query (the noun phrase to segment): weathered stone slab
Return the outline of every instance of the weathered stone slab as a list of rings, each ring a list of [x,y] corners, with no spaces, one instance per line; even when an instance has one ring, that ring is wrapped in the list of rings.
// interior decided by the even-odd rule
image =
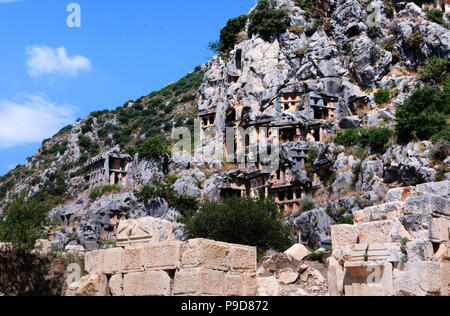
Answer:
[[[393,290],[392,264],[388,262],[346,262],[344,267],[345,267],[346,274],[344,280],[344,290],[346,296],[392,296],[394,291]]]
[[[347,261],[365,261],[367,254],[368,244],[364,243],[365,244],[357,244],[345,247],[344,255]]]
[[[229,260],[228,256],[230,252],[230,248],[229,244],[203,239],[193,239],[195,240],[190,240],[182,245],[181,268],[193,268],[200,267],[226,271],[229,269]]]
[[[418,240],[416,241],[410,242],[406,244],[406,250],[408,257],[409,262],[430,261],[434,260],[434,254],[433,245],[427,240]]]
[[[416,186],[416,191],[419,195],[423,195],[430,194],[438,195],[445,198],[450,198],[450,181],[444,181],[440,182],[436,182],[421,184]]]
[[[123,290],[125,296],[169,296],[171,291],[171,280],[167,272],[163,271],[147,271],[145,272],[136,272],[125,274],[123,284]]]
[[[225,289],[225,272],[202,268],[191,268],[189,269],[181,269],[176,271],[174,280],[173,291],[173,295],[190,296],[197,296],[208,295],[223,296]]]
[[[228,296],[243,296],[244,292],[244,275],[241,273],[227,273],[225,276],[225,295]]]
[[[147,248],[144,244],[144,246],[138,246],[128,247],[123,250],[122,269],[122,273],[135,272],[141,272],[145,270],[145,266],[148,261],[148,253]]]
[[[126,220],[122,220],[119,224],[117,235],[117,246],[124,247],[149,243],[155,243],[174,240],[173,231],[173,226],[169,221],[148,217]]]
[[[145,265],[146,270],[174,270],[180,267],[181,252],[181,248],[184,243],[177,241],[171,241],[158,244],[150,244],[145,246],[145,250],[147,251]]]
[[[229,253],[228,258],[229,267],[231,271],[246,272],[256,272],[257,258],[257,252],[256,247],[237,245],[231,244]]]
[[[257,292],[257,286],[256,273],[243,273],[244,277],[244,286],[243,295],[246,296],[256,296]]]
[[[105,275],[88,275],[81,278],[79,284],[77,291],[77,296],[108,296],[108,281]]]
[[[368,251],[368,255],[367,259],[370,261],[385,261],[393,263],[398,263],[401,259],[401,250],[400,243],[373,243],[369,245]]]
[[[86,253],[85,258],[85,270],[87,274],[93,275],[98,274],[102,274],[103,272],[103,259],[104,251],[100,250],[95,250],[97,251],[93,251]]]
[[[409,234],[402,225],[399,220],[386,220],[382,221],[379,221],[367,223],[363,223],[358,225],[359,230],[358,233],[359,243],[386,243],[399,241],[403,238],[410,238]]]
[[[284,253],[290,256],[299,261],[301,261],[310,254],[310,252],[306,247],[301,244],[299,244],[297,243],[287,250]]]
[[[109,289],[111,293],[112,296],[122,296],[124,295],[123,290],[123,278],[121,274],[116,274],[111,277],[109,281]]]
[[[122,263],[123,249],[121,248],[110,248],[112,249],[108,249],[102,250],[103,254],[102,263],[102,273],[107,275],[111,275],[121,273],[122,269]]]
[[[358,240],[358,227],[355,225],[335,225],[331,226],[331,230],[332,246],[333,249],[338,249],[344,246],[357,244]]]
[[[439,243],[447,241],[449,241],[449,239],[450,221],[445,218],[431,218],[429,230],[430,235],[430,239],[434,242]]]
[[[442,279],[441,278],[441,268],[439,262],[408,262],[404,265],[403,270],[397,269],[394,270],[394,292],[395,296],[433,296],[441,294]]]
[[[449,200],[440,196],[436,195],[427,194],[427,195],[411,197],[406,199],[405,210],[405,214],[417,214],[432,215],[436,217],[442,217],[440,216],[450,217],[450,205]]]
[[[393,219],[397,218],[404,215],[405,202],[391,202],[393,203],[388,203],[374,206],[366,208],[362,210],[354,212],[354,217],[355,223],[369,222]]]

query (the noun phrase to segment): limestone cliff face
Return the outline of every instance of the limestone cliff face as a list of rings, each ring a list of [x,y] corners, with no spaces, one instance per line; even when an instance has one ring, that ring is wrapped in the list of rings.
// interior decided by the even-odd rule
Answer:
[[[362,102],[371,109],[376,107],[373,97],[373,90],[376,86],[388,87],[394,82],[399,84],[400,92],[396,99],[402,100],[407,96],[416,80],[414,75],[403,75],[403,69],[413,69],[422,64],[433,55],[450,58],[450,32],[441,25],[427,21],[422,10],[413,3],[399,4],[396,8],[398,12],[387,18],[387,9],[381,0],[363,4],[355,0],[324,1],[330,8],[326,13],[332,30],[326,32],[321,28],[313,25],[317,19],[298,7],[295,1],[279,0],[278,6],[289,10],[290,25],[300,28],[292,28],[269,43],[256,35],[236,45],[225,60],[218,55],[212,59],[211,66],[199,91],[200,97],[198,108],[200,112],[216,111],[216,125],[221,128],[225,127],[227,111],[237,107],[236,119],[241,121],[246,114],[252,121],[265,118],[279,118],[284,111],[279,102],[280,93],[295,92],[305,98],[312,93],[320,94],[324,93],[337,97],[337,119],[354,115]],[[408,40],[415,32],[423,33],[423,41],[417,51],[410,47]],[[368,37],[370,22],[374,16],[381,35],[373,39]],[[296,118],[309,120],[313,119],[312,113],[300,110]],[[386,115],[392,114],[398,104],[394,101]],[[376,8],[375,14],[368,15],[367,8]],[[389,52],[384,48],[388,42],[393,44]]]

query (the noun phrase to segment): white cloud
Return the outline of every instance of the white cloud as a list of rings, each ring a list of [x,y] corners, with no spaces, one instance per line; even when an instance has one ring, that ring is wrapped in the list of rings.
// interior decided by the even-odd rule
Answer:
[[[74,122],[73,116],[78,109],[70,105],[57,105],[45,99],[43,95],[31,95],[23,94],[19,96],[19,101],[0,100],[0,148],[8,148],[36,142],[40,142],[44,139],[50,137],[56,133],[64,126]]]
[[[19,2],[23,0],[0,0],[0,3],[8,3]]]
[[[79,71],[92,69],[90,60],[85,57],[77,55],[78,56],[68,57],[65,47],[54,48],[56,49],[46,46],[39,46],[29,46],[25,49],[28,56],[26,63],[28,67],[28,73],[32,76],[36,76],[48,74],[54,74],[68,76],[73,76],[77,75]]]

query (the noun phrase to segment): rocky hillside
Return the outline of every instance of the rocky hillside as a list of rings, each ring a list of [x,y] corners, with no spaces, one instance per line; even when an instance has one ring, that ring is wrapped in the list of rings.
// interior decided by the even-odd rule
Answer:
[[[314,193],[301,200],[301,210],[287,214],[285,223],[301,234],[303,240],[313,247],[329,238],[331,224],[352,221],[352,212],[383,202],[389,188],[450,179],[449,138],[448,122],[450,85],[448,81],[450,52],[450,34],[445,16],[434,15],[411,2],[389,1],[325,0],[321,1],[301,0],[261,1],[250,13],[229,21],[222,31],[220,41],[210,45],[219,52],[210,62],[173,84],[114,110],[94,112],[84,119],[62,129],[58,134],[45,141],[35,156],[0,178],[0,210],[21,192],[53,203],[51,215],[61,221],[60,227],[49,233],[55,245],[80,244],[92,248],[113,240],[117,219],[150,215],[175,221],[178,214],[175,206],[162,197],[145,202],[133,192],[156,180],[172,185],[178,193],[205,199],[215,199],[237,166],[221,161],[193,161],[183,164],[152,159],[138,152],[142,144],[158,136],[162,143],[173,128],[181,126],[193,127],[193,119],[204,113],[214,113],[216,127],[223,129],[233,122],[270,122],[281,121],[308,127],[321,126],[320,134],[301,140],[286,139],[282,144],[282,157],[293,166],[293,151],[305,154],[305,164],[291,168],[292,177],[313,185]],[[117,146],[133,160],[132,185],[101,196],[93,196],[89,184],[88,160]],[[315,112],[309,104],[315,98],[334,104],[335,114],[324,117]],[[291,112],[280,100],[280,94],[295,94],[303,106]],[[200,150],[216,145],[216,139],[206,139],[200,145]],[[421,103],[428,105],[427,109],[417,110]]]

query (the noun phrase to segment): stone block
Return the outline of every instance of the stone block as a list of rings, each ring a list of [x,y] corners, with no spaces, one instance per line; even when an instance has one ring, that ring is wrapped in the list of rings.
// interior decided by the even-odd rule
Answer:
[[[256,272],[257,258],[257,254],[256,247],[237,245],[230,244],[230,251],[228,255],[228,261],[229,267],[232,271],[245,272]]]
[[[406,246],[406,251],[408,256],[408,260],[411,262],[424,261],[432,261],[434,258],[434,254],[433,245],[427,240],[418,240],[416,241],[407,243]]]
[[[77,290],[77,296],[108,296],[108,281],[106,275],[88,275],[81,278],[79,282],[79,286]]]
[[[244,291],[243,295],[246,296],[256,296],[257,292],[257,286],[256,273],[244,273]]]
[[[369,245],[367,256],[367,261],[385,261],[389,262],[394,263],[400,262],[401,258],[401,249],[399,243],[373,243]]]
[[[404,215],[405,202],[398,201],[400,202],[393,202],[374,206],[366,208],[363,210],[354,212],[355,223],[369,222],[393,219],[397,218]]]
[[[171,279],[167,272],[163,271],[146,271],[144,272],[137,272],[129,273],[124,276],[123,286],[124,296],[169,296],[171,293]]]
[[[399,241],[403,238],[412,238],[402,225],[398,219],[392,220],[386,220],[367,223],[363,223],[358,225],[359,230],[358,233],[359,243],[387,243],[392,242]]]
[[[431,218],[429,230],[430,235],[430,239],[434,242],[439,243],[447,241],[449,241],[449,237],[450,221],[445,218]]]
[[[204,268],[192,268],[188,269],[181,269],[175,272],[173,291],[173,295],[178,296],[223,296],[225,292],[225,273],[222,271],[213,270]]]
[[[193,239],[195,240],[190,240],[182,245],[181,268],[194,268],[199,267],[227,271],[229,268],[229,260],[228,256],[230,252],[230,244],[203,239]]]
[[[103,272],[103,259],[104,251],[100,250],[96,250],[96,251],[87,252],[85,256],[85,270],[87,274],[93,275],[98,274],[102,274]]]
[[[425,195],[430,194],[438,195],[445,198],[450,198],[450,181],[446,180],[448,181],[436,182],[421,184],[416,186],[416,190],[417,194],[421,195]]]
[[[331,257],[330,256],[328,263],[328,283],[329,295],[332,296],[342,296],[344,293],[344,281],[345,273],[344,269],[338,262],[335,258]]]
[[[107,275],[111,275],[121,273],[122,269],[122,265],[123,249],[121,248],[110,248],[112,249],[108,249],[102,250],[103,254],[102,259],[102,273]]]
[[[393,292],[392,264],[388,262],[346,262],[344,266],[345,270],[344,285],[345,296],[392,296],[394,291]]]
[[[355,225],[335,225],[331,226],[331,230],[332,246],[333,249],[338,249],[344,246],[357,244],[358,240],[358,227]]]
[[[284,252],[286,254],[290,256],[299,261],[301,261],[310,254],[310,252],[306,247],[301,244],[296,244]]]
[[[124,295],[123,290],[123,278],[121,274],[116,274],[111,277],[109,281],[109,289],[112,296],[122,296]]]
[[[441,295],[442,278],[441,277],[441,268],[439,262],[407,262],[404,266],[402,270],[398,269],[394,269],[394,292],[395,296],[432,296]]]
[[[241,273],[235,273],[231,272],[225,274],[225,296],[243,296],[244,292],[244,275]]]
[[[172,241],[156,244],[149,244],[145,246],[147,254],[146,255],[145,268],[148,270],[174,270],[180,267],[181,247],[183,243],[178,241]]]
[[[132,247],[128,247],[123,250],[122,267],[122,273],[135,272],[141,272],[145,270],[145,265],[148,261],[147,254],[148,254],[146,246],[134,246]]]
[[[409,197],[411,198],[406,199],[405,210],[405,214],[415,214],[432,215],[436,217],[444,216],[449,217],[450,215],[450,204],[448,199],[442,197],[437,195],[427,194],[428,195]]]
[[[344,254],[346,260],[351,261],[365,261],[365,259],[367,254],[368,244],[355,244],[357,245],[347,246],[345,247]]]

